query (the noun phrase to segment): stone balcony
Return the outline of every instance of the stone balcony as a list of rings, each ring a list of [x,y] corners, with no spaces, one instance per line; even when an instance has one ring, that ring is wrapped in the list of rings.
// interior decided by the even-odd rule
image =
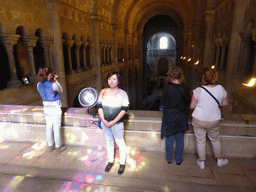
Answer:
[[[10,105],[0,105],[0,140],[5,141],[22,141],[45,142],[45,120],[42,106]],[[247,157],[249,158],[256,157],[256,120],[255,115],[237,115],[234,114],[230,115],[225,115],[226,119],[221,122],[221,139],[223,151],[223,155],[227,157]],[[165,151],[165,140],[160,139],[161,122],[162,112],[158,111],[136,111],[130,110],[125,121],[125,139],[127,146],[135,148],[141,151]],[[67,109],[63,109],[62,129],[61,129],[63,140],[66,145],[83,145],[93,147],[105,147],[106,143],[101,129],[98,128],[95,122],[97,122],[97,118],[93,115],[93,110],[89,111],[83,108],[69,108]],[[190,128],[185,135],[185,146],[184,153],[189,154],[196,154],[196,146],[195,137],[190,123]],[[207,154],[213,154],[208,140],[207,147]]]

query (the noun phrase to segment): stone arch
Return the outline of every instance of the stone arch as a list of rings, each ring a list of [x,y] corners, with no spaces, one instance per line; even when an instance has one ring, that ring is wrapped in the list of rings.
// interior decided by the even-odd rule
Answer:
[[[22,35],[20,36],[22,37],[28,37],[28,33],[27,29],[23,26],[18,26],[16,29],[16,34]]]
[[[0,22],[0,48],[1,62],[0,79],[0,90],[7,88],[7,82],[11,80],[10,70],[6,48],[2,39],[3,36],[6,36],[7,33],[5,28]]]
[[[40,38],[38,40],[36,43],[36,45],[33,49],[34,56],[34,60],[36,72],[38,72],[39,68],[45,67],[46,65],[46,55],[45,51],[46,47],[45,46],[47,45],[43,44],[43,42],[45,39],[45,35],[42,29],[40,28],[38,28],[35,33],[35,36]]]
[[[72,47],[71,48],[71,54],[72,68],[73,70],[77,70],[78,68],[78,63],[76,55],[78,50],[78,37],[75,33],[72,38],[72,39],[74,42]]]
[[[45,39],[45,36],[44,31],[40,28],[38,28],[35,33],[35,36],[41,38],[41,39]]]
[[[80,49],[79,51],[79,55],[80,65],[82,70],[86,70],[87,69],[86,62],[86,46],[87,48],[86,38],[83,36],[82,35],[80,39],[81,43]]]
[[[80,39],[82,42],[86,42],[86,38],[83,36],[82,35]]]
[[[19,80],[22,81],[22,78],[28,77],[32,74],[30,74],[30,69],[28,56],[27,49],[24,42],[25,39],[28,38],[28,33],[27,29],[23,26],[18,26],[16,29],[16,34],[20,35],[20,37],[15,46],[14,44],[14,55],[15,63],[17,70],[17,75]]]
[[[76,41],[77,42],[79,38],[78,37],[75,33],[72,38],[72,40]]]
[[[62,34],[63,44],[63,53],[64,61],[65,73],[68,74],[69,74],[70,69],[69,62],[70,62],[69,59],[69,39],[70,39],[68,34],[66,32]]]
[[[91,44],[89,43],[86,48],[86,66],[88,69],[92,69],[93,65],[92,67],[91,60]]]
[[[65,31],[62,36],[62,39],[67,40],[71,39],[69,37],[69,36]]]

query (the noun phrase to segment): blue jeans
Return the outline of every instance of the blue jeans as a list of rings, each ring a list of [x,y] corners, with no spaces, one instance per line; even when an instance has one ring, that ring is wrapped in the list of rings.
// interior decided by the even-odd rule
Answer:
[[[176,141],[176,146],[175,157],[176,163],[181,163],[183,160],[182,156],[184,147],[184,134],[185,133],[182,132],[166,137],[166,159],[168,162],[172,162],[173,156],[173,145],[175,139]]]
[[[59,106],[59,101],[55,101],[57,102],[43,102],[44,106],[44,111],[46,123],[46,137],[48,146],[53,146],[55,143],[55,147],[58,148],[61,146],[60,135],[61,117],[62,113],[60,105]],[[54,137],[53,135],[54,133]]]
[[[115,141],[119,149],[120,159],[120,164],[125,164],[126,158],[126,149],[127,151],[126,145],[124,141],[123,134],[124,136],[124,126],[123,122],[116,123],[115,125],[109,128],[104,125],[102,121],[101,123],[102,129],[107,142],[107,148],[108,162],[114,163],[114,143]]]

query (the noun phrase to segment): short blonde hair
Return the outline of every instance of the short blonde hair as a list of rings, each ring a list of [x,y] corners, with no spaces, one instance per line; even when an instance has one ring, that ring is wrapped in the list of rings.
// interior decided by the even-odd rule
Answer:
[[[181,67],[173,67],[172,69],[168,71],[168,81],[170,82],[172,80],[176,79],[180,82],[178,83],[185,83],[185,78],[183,73],[183,69],[182,71]]]

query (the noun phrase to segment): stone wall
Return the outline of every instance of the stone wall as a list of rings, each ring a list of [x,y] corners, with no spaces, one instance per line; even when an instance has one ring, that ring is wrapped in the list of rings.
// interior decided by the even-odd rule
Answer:
[[[42,106],[8,105],[0,105],[0,140],[19,141],[45,142],[45,121]],[[135,147],[141,151],[165,151],[165,140],[160,139],[161,122],[162,112],[144,111],[132,111],[131,109],[126,117],[125,126],[125,139],[127,146]],[[106,147],[106,143],[101,129],[96,126],[97,118],[87,110],[83,108],[67,108],[63,110],[63,118],[61,130],[63,139],[66,145],[82,145],[98,147]],[[245,124],[245,121],[239,120],[236,116],[235,120],[225,120],[221,122],[221,139],[224,157],[256,157],[256,123]],[[191,125],[190,128],[185,135],[185,146],[184,153],[191,154],[196,154],[196,146],[195,137]],[[212,154],[212,150],[207,140],[207,154]]]

